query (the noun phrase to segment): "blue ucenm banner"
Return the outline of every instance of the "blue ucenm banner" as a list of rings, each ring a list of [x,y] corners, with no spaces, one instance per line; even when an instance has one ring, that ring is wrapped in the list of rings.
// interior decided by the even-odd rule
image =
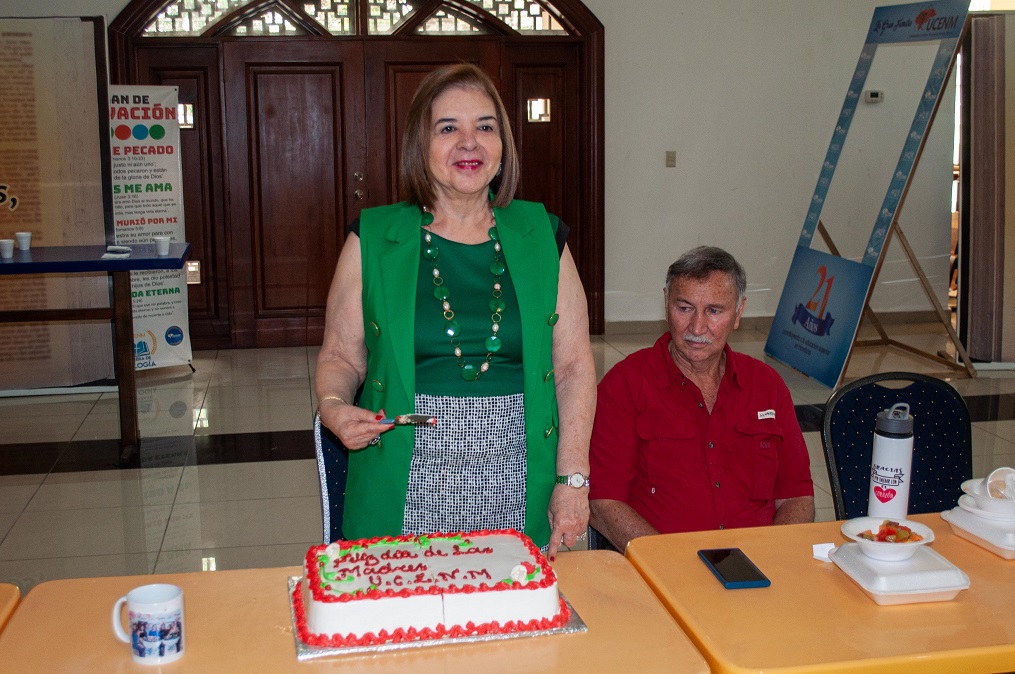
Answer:
[[[945,0],[876,8],[829,145],[818,178],[764,352],[832,388],[839,384],[850,354],[888,234],[904,198],[949,71],[968,10],[968,0]],[[868,243],[856,261],[810,249],[844,145],[879,44],[939,42],[928,77],[879,210],[870,215],[873,227]]]
[[[863,291],[869,286],[874,268],[821,251],[799,246],[794,256],[789,274],[766,345],[766,353],[794,367],[830,387],[835,387],[848,356],[863,309],[866,295]]]

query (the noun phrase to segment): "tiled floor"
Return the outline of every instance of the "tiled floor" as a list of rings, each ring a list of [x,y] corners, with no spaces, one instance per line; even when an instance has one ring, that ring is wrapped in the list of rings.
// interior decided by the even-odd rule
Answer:
[[[298,564],[307,547],[321,539],[321,519],[311,427],[316,402],[312,390],[317,347],[197,352],[192,373],[185,367],[140,374],[139,402],[143,441],[139,455],[123,460],[119,451],[116,393],[0,398],[0,581],[17,583],[24,592],[45,579]],[[1015,464],[1015,371],[990,371],[970,380],[898,349],[866,348],[855,351],[846,379],[894,369],[926,372],[950,378],[974,410],[974,474],[981,475],[998,466]],[[653,342],[657,334],[614,334],[593,338],[597,369],[600,376],[626,355]],[[817,493],[818,519],[834,519],[827,475],[815,421],[804,426]],[[809,415],[807,406],[824,404],[830,390],[770,360],[784,376],[803,418],[820,419],[820,406]],[[946,348],[944,330],[927,325],[889,326],[891,336],[932,352]],[[762,358],[767,332],[743,327],[732,339],[735,349]]]

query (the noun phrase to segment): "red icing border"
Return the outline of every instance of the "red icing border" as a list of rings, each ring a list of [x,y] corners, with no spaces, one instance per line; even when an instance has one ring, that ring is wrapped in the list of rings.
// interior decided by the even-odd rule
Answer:
[[[292,595],[298,636],[307,645],[320,648],[325,647],[339,648],[357,646],[366,646],[413,641],[421,641],[481,635],[505,634],[547,630],[562,627],[570,620],[570,611],[562,597],[559,598],[560,612],[552,619],[534,619],[526,622],[518,621],[510,621],[501,626],[497,620],[477,625],[471,621],[463,626],[457,626],[447,629],[443,624],[434,629],[399,628],[391,632],[382,629],[379,633],[370,632],[358,637],[352,633],[345,635],[329,635],[312,633],[308,630],[302,594],[302,583],[297,583]]]
[[[367,646],[391,643],[494,634],[540,631],[562,627],[570,620],[570,612],[563,598],[559,598],[560,612],[552,619],[534,619],[526,622],[510,621],[502,625],[497,620],[477,625],[471,622],[463,626],[455,626],[450,629],[441,624],[435,629],[400,628],[391,632],[382,629],[379,633],[332,635],[312,633],[308,630],[302,592],[302,583],[297,583],[292,596],[298,635],[303,642],[312,647],[334,647]],[[509,535],[520,539],[540,568],[543,575],[542,581],[531,581],[523,585],[500,582],[491,587],[485,584],[449,587],[445,591],[449,593],[470,593],[478,591],[508,591],[531,590],[548,587],[556,582],[556,576],[545,557],[528,537],[512,529],[449,533],[439,533],[425,536],[429,538],[477,537],[495,535]],[[337,596],[321,592],[317,558],[326,545],[321,544],[310,548],[305,559],[305,569],[308,585],[316,601],[330,602],[388,598],[441,593],[439,588],[408,590],[377,590]],[[403,543],[417,541],[419,536],[396,536],[337,542],[341,550],[356,546],[367,546],[381,542]]]

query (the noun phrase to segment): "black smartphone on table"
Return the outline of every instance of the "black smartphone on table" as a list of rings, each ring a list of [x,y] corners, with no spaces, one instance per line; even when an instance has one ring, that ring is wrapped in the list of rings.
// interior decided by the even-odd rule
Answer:
[[[726,589],[733,589],[767,587],[772,583],[758,568],[740,548],[722,548],[720,549],[707,549],[699,550],[697,554]]]

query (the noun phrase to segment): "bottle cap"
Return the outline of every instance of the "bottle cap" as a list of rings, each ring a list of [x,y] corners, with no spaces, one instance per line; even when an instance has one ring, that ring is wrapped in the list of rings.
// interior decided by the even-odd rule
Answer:
[[[877,415],[876,425],[876,429],[885,433],[902,434],[909,434],[913,433],[913,418],[909,413],[909,404],[900,402],[893,405],[891,409],[884,410]]]

